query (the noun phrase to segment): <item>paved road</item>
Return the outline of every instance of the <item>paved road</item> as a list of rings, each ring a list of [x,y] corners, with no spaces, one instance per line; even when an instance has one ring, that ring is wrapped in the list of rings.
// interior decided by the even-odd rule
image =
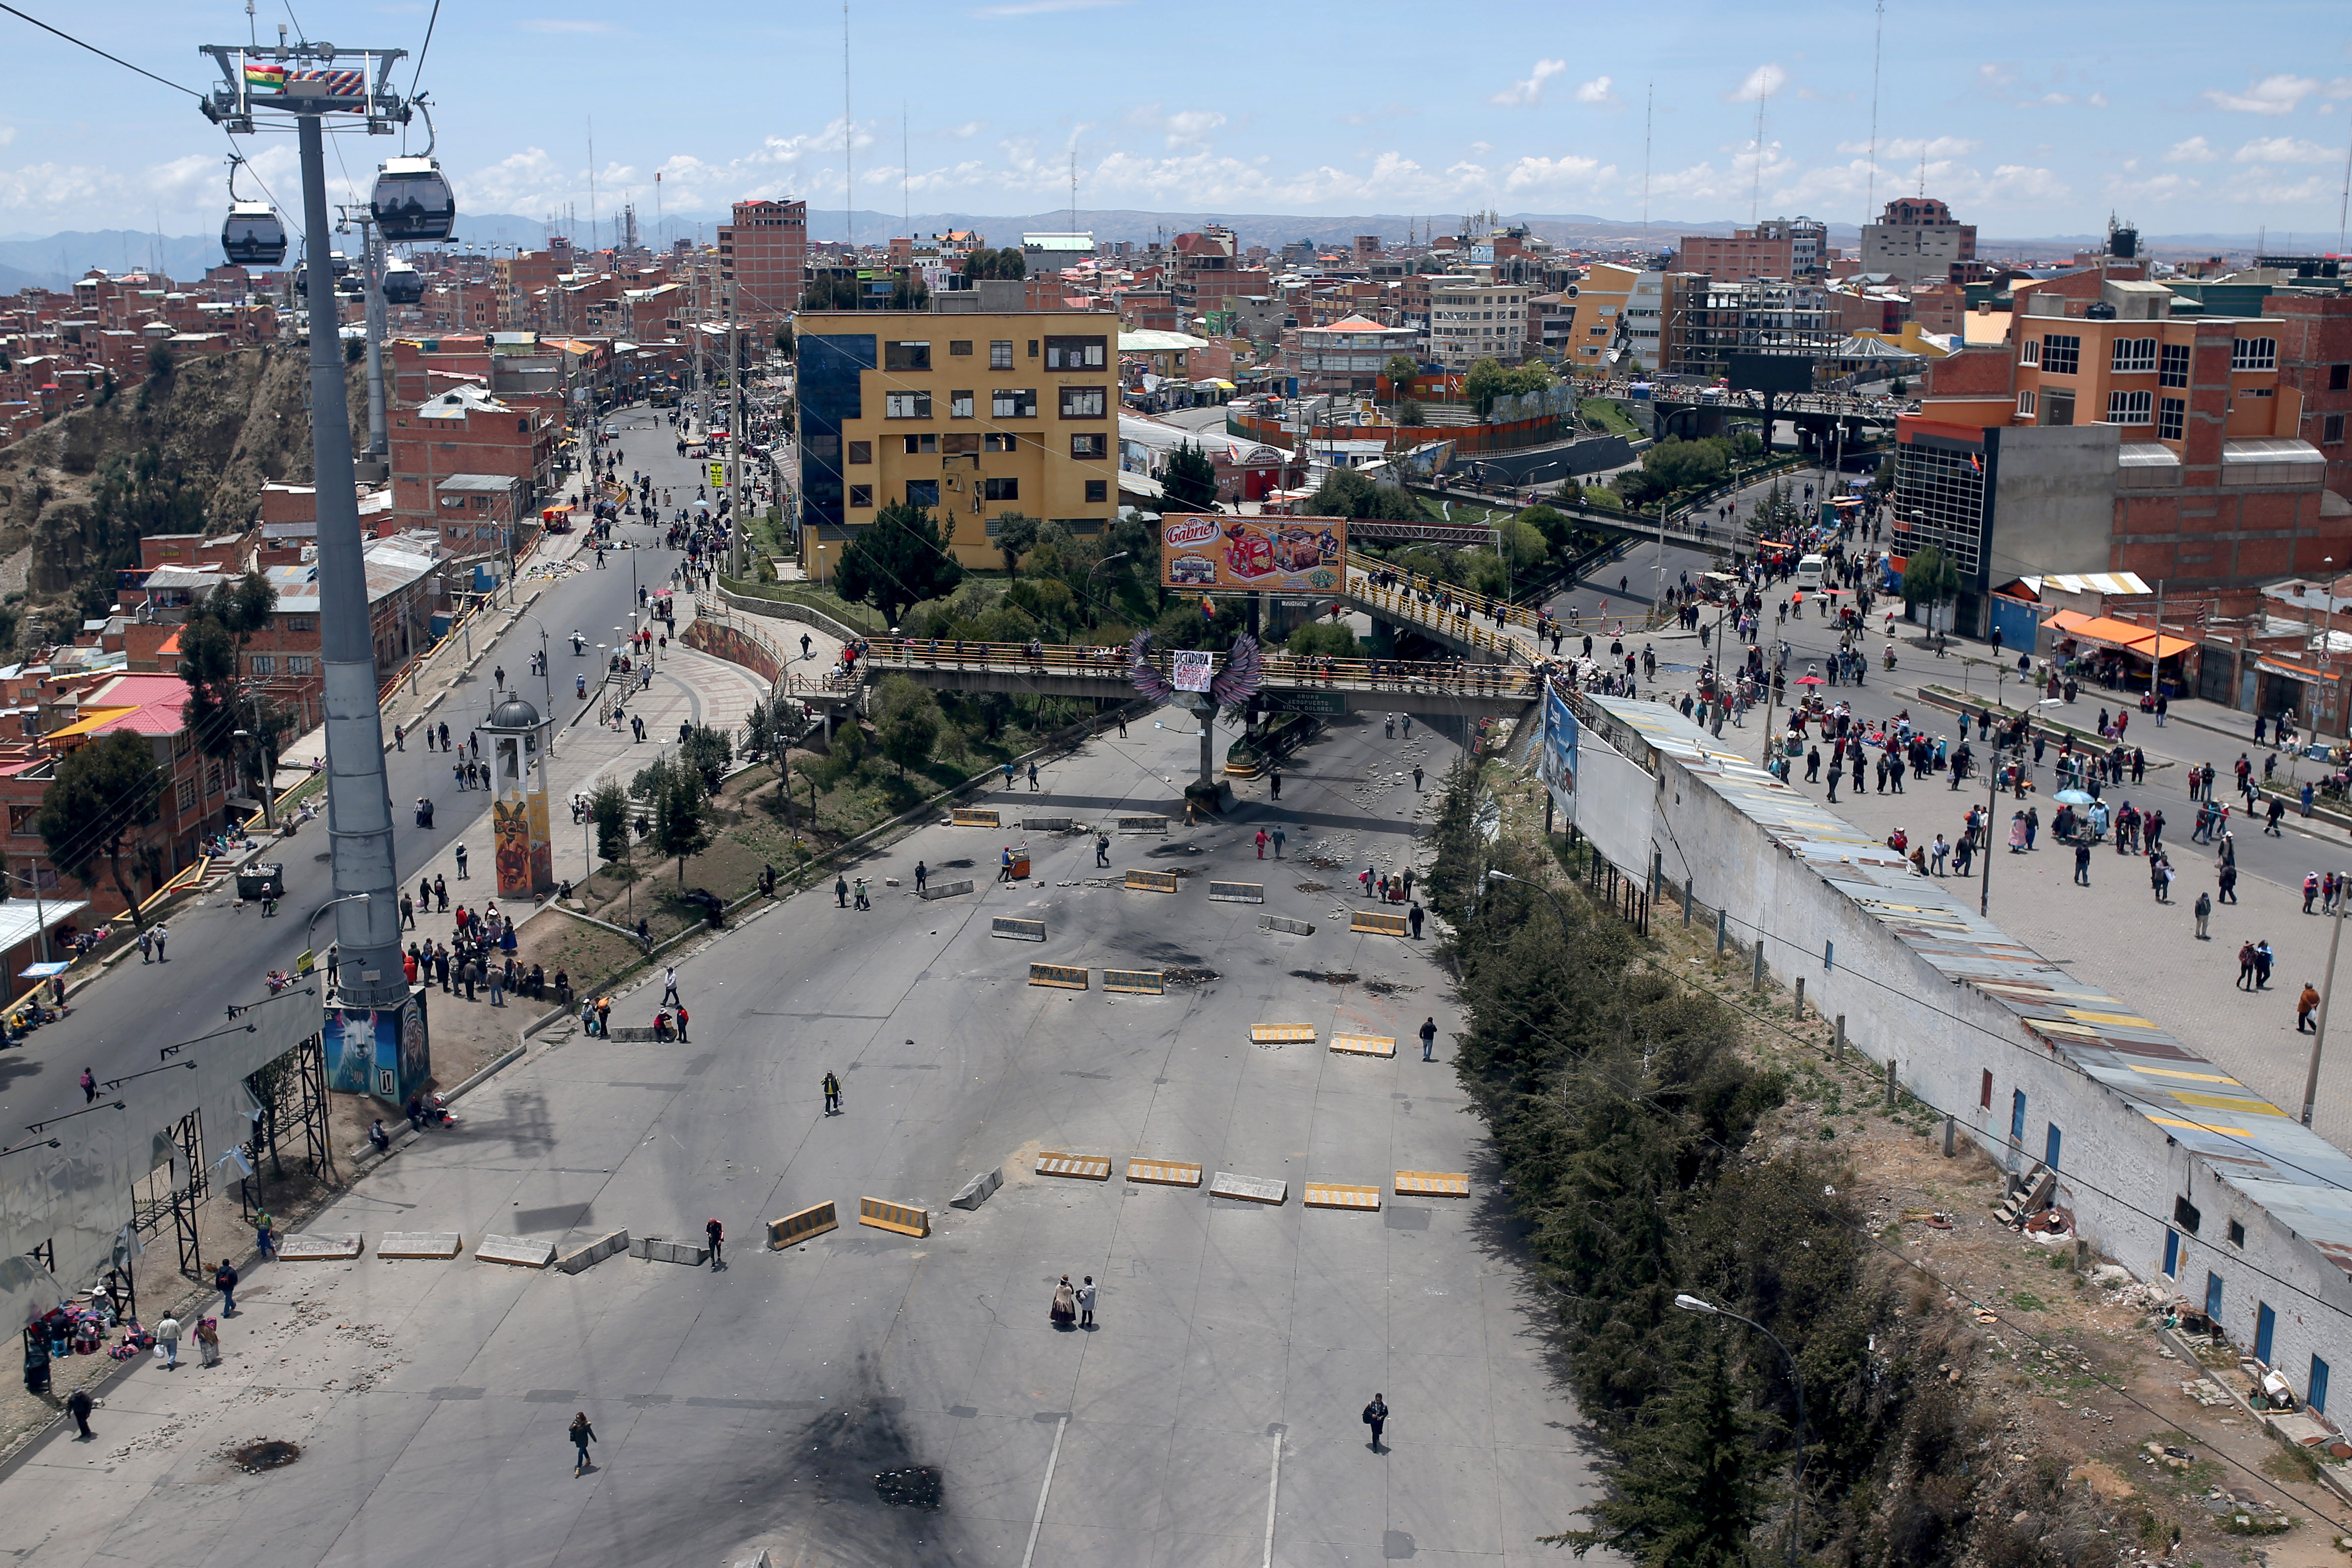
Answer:
[[[462,1120],[373,1173],[312,1228],[496,1230],[572,1241],[615,1228],[690,1239],[716,1215],[730,1235],[725,1272],[618,1258],[575,1277],[459,1261],[265,1266],[247,1281],[220,1371],[137,1369],[100,1412],[96,1444],[49,1437],[0,1490],[29,1564],[174,1561],[257,1568],[488,1563],[709,1566],[763,1544],[790,1564],[1296,1565],[1413,1558],[1502,1567],[1554,1561],[1536,1542],[1594,1494],[1572,1407],[1549,1389],[1538,1292],[1519,1268],[1483,1145],[1445,1060],[1456,1018],[1422,946],[1348,932],[1348,870],[1405,864],[1420,804],[1400,769],[1452,757],[1424,726],[1391,743],[1374,721],[1344,721],[1291,768],[1278,809],[1253,783],[1226,823],[1116,841],[1113,863],[1192,871],[1177,896],[1096,885],[1092,839],[1029,833],[1037,881],[994,888],[982,870],[1007,834],[929,827],[866,865],[877,877],[980,873],[979,894],[929,904],[882,885],[872,913],[839,910],[821,892],[791,901],[681,964],[695,1043],[656,1046],[558,1037],[460,1105]],[[1045,769],[1043,792],[1000,797],[1009,808],[1095,820],[1174,805],[1190,742],[1140,724]],[[1290,1183],[1279,1209],[1165,1186],[1036,1177],[1039,1149],[1163,1156]],[[757,1221],[867,1195],[930,1207],[927,1241],[845,1226],[784,1254],[761,1250]],[[1158,998],[1039,989],[1022,983],[1030,960],[1218,971]],[[1472,1172],[1474,1198],[1389,1200],[1381,1214],[1301,1208],[1307,1178],[1389,1186],[1398,1168]],[[1397,1037],[1391,1061],[1251,1044],[1247,1026],[1280,1020]],[[1045,1320],[1051,1283],[1065,1272],[1101,1284],[1097,1330],[1058,1333]],[[1208,903],[1210,876],[1264,882],[1268,911],[1313,922],[1311,937],[1260,933],[1255,905]],[[219,1456],[259,1436],[303,1445],[291,1469],[248,1477]],[[973,1170],[1002,1165],[1009,1184],[972,1215],[941,1202]],[[596,1426],[595,1469],[575,1479],[563,1430],[577,1409]],[[1380,1391],[1394,1411],[1385,1455],[1370,1452],[1358,1413]],[[877,1480],[923,1485],[934,1474],[940,1510],[891,1506]],[[1287,826],[1289,861],[1259,862],[1247,837],[1276,820]],[[1045,920],[1042,946],[991,938],[997,915]],[[1423,1016],[1446,1031],[1435,1065],[1411,1049]],[[818,1113],[824,1071],[845,1083],[843,1115]],[[651,988],[622,999],[623,1022],[650,1014]]]
[[[0,1052],[0,1127],[12,1129],[82,1103],[76,1079],[85,1065],[105,1079],[152,1068],[158,1047],[200,1035],[217,1025],[229,1003],[249,1002],[263,992],[263,977],[272,967],[289,967],[303,946],[303,922],[331,893],[322,818],[264,854],[285,863],[288,894],[276,919],[263,919],[257,905],[239,910],[228,887],[170,914],[167,963],[143,966],[133,956],[74,997],[72,1018],[32,1033],[24,1045]],[[386,757],[398,867],[407,883],[487,812],[487,794],[458,790],[443,756],[413,742]],[[559,714],[569,720],[578,708],[569,698],[572,672],[596,661],[573,659],[562,637],[576,625],[596,641],[598,629],[627,622],[632,591],[628,570],[582,571],[551,584],[531,612],[549,631]],[[541,643],[540,629],[525,618],[431,716],[459,736],[490,706],[491,668],[502,661],[513,684],[537,701],[541,684],[522,674]],[[658,549],[658,530],[625,526],[622,532],[649,548],[612,556],[616,565],[642,564],[646,577],[664,577],[678,555]],[[408,804],[421,795],[436,802],[435,827],[418,830]],[[322,945],[331,933],[331,915],[319,922]]]

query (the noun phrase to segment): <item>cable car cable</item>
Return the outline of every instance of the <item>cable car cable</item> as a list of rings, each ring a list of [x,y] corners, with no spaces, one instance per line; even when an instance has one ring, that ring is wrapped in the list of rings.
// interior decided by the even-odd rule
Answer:
[[[415,96],[423,65],[429,50],[437,19],[440,0],[435,0],[428,21],[428,27],[418,54],[415,68],[412,75],[411,98]]]
[[[0,8],[44,30],[150,79],[203,100],[204,95],[148,71],[36,18],[10,5],[0,3]]]

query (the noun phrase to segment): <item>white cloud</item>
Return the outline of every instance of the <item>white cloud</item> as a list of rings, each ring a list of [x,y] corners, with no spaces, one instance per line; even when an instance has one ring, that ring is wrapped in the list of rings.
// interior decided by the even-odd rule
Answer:
[[[967,140],[974,136],[986,128],[988,122],[983,120],[972,120],[957,126],[947,129],[944,133],[951,137]]]
[[[1166,143],[1172,151],[1187,146],[1206,147],[1208,133],[1225,125],[1227,117],[1222,113],[1207,110],[1184,110],[1168,117],[1166,123]]]
[[[2105,93],[2094,91],[2085,100],[2088,107],[2103,110],[2109,109],[2112,105]]]
[[[2176,173],[2167,173],[2134,181],[2113,180],[2108,183],[2109,199],[2144,203],[2168,201],[2194,194],[2201,190],[2201,183],[2193,177]]]
[[[1889,138],[1879,142],[1876,151],[1881,158],[1916,162],[1924,155],[1931,160],[1942,160],[1966,155],[1982,144],[1975,139],[1946,135],[1929,139],[1911,138]],[[1862,141],[1837,143],[1836,151],[1848,154],[1868,154],[1871,151],[1870,144]]]
[[[2245,93],[2233,93],[2220,89],[2207,89],[2202,96],[2219,108],[2233,111],[2273,116],[2290,114],[2305,98],[2320,89],[2322,85],[2317,79],[2280,72],[2251,84]]]
[[[1724,96],[1725,102],[1753,102],[1779,92],[1789,79],[1788,74],[1778,63],[1767,63],[1751,71],[1738,89]]]
[[[2164,155],[2164,161],[2170,162],[2207,162],[2215,161],[2219,155],[2202,135],[2192,137],[2174,144]]]
[[[1596,105],[1616,104],[1620,100],[1612,89],[1611,76],[1604,75],[1580,85],[1575,93],[1577,102]]]
[[[2234,161],[2240,162],[2334,162],[2340,156],[2333,150],[2303,139],[2282,136],[2249,141],[2234,153]]]
[[[1535,62],[1529,78],[1514,82],[1503,91],[1492,95],[1490,101],[1507,107],[1535,106],[1540,100],[1545,85],[1549,78],[1566,70],[1567,61],[1560,59],[1539,59]]]
[[[1613,167],[1605,168],[1595,159],[1570,155],[1559,157],[1524,156],[1507,170],[1503,180],[1506,188],[1514,192],[1564,189],[1591,189],[1597,176],[1603,180],[1614,174]]]

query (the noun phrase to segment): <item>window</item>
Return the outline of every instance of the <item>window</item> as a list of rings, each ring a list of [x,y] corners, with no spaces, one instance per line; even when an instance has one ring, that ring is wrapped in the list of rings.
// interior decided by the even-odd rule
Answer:
[[[950,392],[950,418],[968,419],[975,416],[974,393],[969,390]]]
[[[287,658],[287,674],[293,675],[307,676],[311,671],[311,661],[310,657],[301,655],[291,655]]]
[[[2315,1354],[2311,1359],[2311,1366],[2305,1401],[2312,1410],[2324,1414],[2329,1378],[2329,1367],[2327,1362]]]
[[[2044,373],[2071,376],[2078,373],[2080,354],[2080,335],[2046,334],[2042,340],[2042,368]]]
[[[864,465],[872,464],[872,443],[868,441],[852,441],[847,444],[847,463],[854,465]]]
[[[940,481],[934,479],[910,480],[906,482],[906,501],[911,506],[935,509],[940,504]]]
[[[2208,1270],[2205,1295],[2205,1310],[2207,1316],[2218,1323],[2222,1312],[2224,1290],[2222,1279],[2217,1273]]]
[[[2032,418],[2036,412],[2037,401],[2037,392],[2033,389],[2026,389],[2018,392],[2016,412],[2020,417]]]
[[[193,779],[180,780],[177,794],[177,805],[183,810],[193,810],[196,804],[196,781]]]
[[[2233,1218],[2228,1222],[2226,1232],[2229,1243],[2234,1247],[2243,1248],[2245,1234],[2243,1224]]]
[[[1045,363],[1048,370],[1071,371],[1105,368],[1107,361],[1107,340],[1100,337],[1048,337],[1045,340]]]
[[[1035,390],[999,388],[993,390],[992,395],[992,413],[995,418],[1035,418],[1037,414]]]
[[[1096,387],[1066,387],[1059,389],[1061,417],[1066,419],[1091,418],[1100,419],[1106,416],[1107,400],[1105,388]]]
[[[992,340],[990,350],[990,370],[1010,370],[1013,368],[1013,343],[1010,340]]]
[[[873,486],[869,485],[854,485],[849,487],[848,505],[853,507],[869,508],[873,507]]]
[[[1981,1071],[1980,1082],[1979,1107],[1989,1109],[1992,1103],[1993,1077],[1990,1069]]]
[[[2322,427],[2322,444],[2330,445],[2341,444],[2344,439],[2346,424],[2346,415],[2340,413],[2323,415]]]
[[[1013,501],[1019,499],[1017,477],[992,477],[984,479],[983,499],[989,501]]]
[[[2257,371],[2276,369],[2276,340],[2269,338],[2233,340],[2231,349],[2231,371]]]
[[[2074,424],[2075,398],[2072,391],[2050,390],[2042,401],[2040,423],[2044,426],[2070,426]]]
[[[305,632],[315,632],[317,628],[315,617],[305,615],[297,615],[287,618],[287,626],[289,631]]]
[[[2192,1236],[2199,1234],[2201,1223],[2201,1212],[2183,1196],[2177,1196],[2174,1211],[2174,1219],[2180,1228]]]
[[[2267,399],[2275,396],[2275,388],[2269,386],[2255,386],[2238,389],[2237,396],[2241,398],[2254,399]]]
[[[1033,360],[1038,358],[1040,343],[1038,340],[1027,340],[1027,357]]]
[[[2109,394],[2106,423],[2126,425],[2143,425],[2150,423],[2152,394],[2146,391],[2116,391]]]
[[[2352,363],[2339,363],[2329,366],[2327,390],[2334,391],[2352,390]]]
[[[973,340],[950,340],[949,350],[950,357],[970,356],[973,353]]]
[[[41,809],[37,804],[12,805],[8,808],[11,834],[28,835],[37,832],[36,825]]]
[[[268,676],[275,673],[275,657],[268,655],[250,655],[248,659],[249,674],[257,676]]]
[[[2063,1131],[2053,1123],[2045,1124],[2045,1150],[2043,1163],[2054,1171],[2060,1167],[2063,1146]]]
[[[2021,346],[2020,361],[2021,365],[2032,367],[2041,365],[2042,341],[2038,339],[2031,339],[2024,341]]]
[[[927,371],[930,369],[930,346],[929,342],[891,341],[885,344],[885,371]]]
[[[985,433],[982,438],[982,450],[987,453],[1009,454],[1017,451],[1017,437],[1011,433]]]
[[[2026,1095],[2022,1090],[2015,1090],[2012,1095],[2012,1109],[2010,1135],[2012,1141],[2021,1143],[2026,1108]]]
[[[1089,504],[1102,504],[1108,501],[1108,480],[1087,480],[1085,484],[1085,501]]]
[[[940,450],[943,455],[977,455],[981,449],[978,433],[950,433],[940,436]]]
[[[2168,1227],[2166,1231],[2166,1240],[2162,1273],[2168,1277],[2177,1277],[2179,1270],[2181,1247],[2179,1234]]]
[[[2157,434],[2161,441],[2179,441],[2185,439],[2185,399],[2165,398],[2159,401]]]
[[[2266,1364],[2272,1361],[2274,1340],[2275,1316],[2273,1310],[2266,1303],[2258,1301],[2254,1354],[2256,1360]]]
[[[931,394],[927,392],[886,392],[885,401],[885,419],[930,418],[931,414]]]
[[[2159,385],[2184,388],[2189,387],[2191,352],[2190,347],[2185,344],[2164,344],[2160,350]]]
[[[903,437],[903,453],[908,455],[935,454],[939,451],[938,435],[931,434],[911,434]]]
[[[1075,434],[1070,439],[1070,456],[1075,459],[1099,459],[1107,456],[1107,435],[1102,434]]]
[[[2145,371],[2157,369],[2158,341],[2152,338],[2118,338],[2113,341],[2111,368],[2114,372],[2126,373]]]

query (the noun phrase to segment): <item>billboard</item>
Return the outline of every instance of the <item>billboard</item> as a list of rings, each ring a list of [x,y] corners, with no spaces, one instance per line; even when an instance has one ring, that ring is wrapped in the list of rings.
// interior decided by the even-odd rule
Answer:
[[[1209,691],[1213,674],[1213,656],[1210,653],[1195,651],[1178,651],[1173,653],[1172,685],[1176,691],[1203,693]]]
[[[1163,586],[1179,589],[1328,593],[1343,586],[1348,519],[1337,517],[1244,517],[1213,515],[1169,515],[1160,519]]]
[[[1814,390],[1814,360],[1811,356],[1754,352],[1732,352],[1727,357],[1728,382],[1734,389],[1776,392],[1806,392]]]
[[[1538,756],[1538,774],[1556,804],[1570,822],[1576,821],[1579,724],[1558,685],[1548,682],[1544,696],[1541,745]]]

